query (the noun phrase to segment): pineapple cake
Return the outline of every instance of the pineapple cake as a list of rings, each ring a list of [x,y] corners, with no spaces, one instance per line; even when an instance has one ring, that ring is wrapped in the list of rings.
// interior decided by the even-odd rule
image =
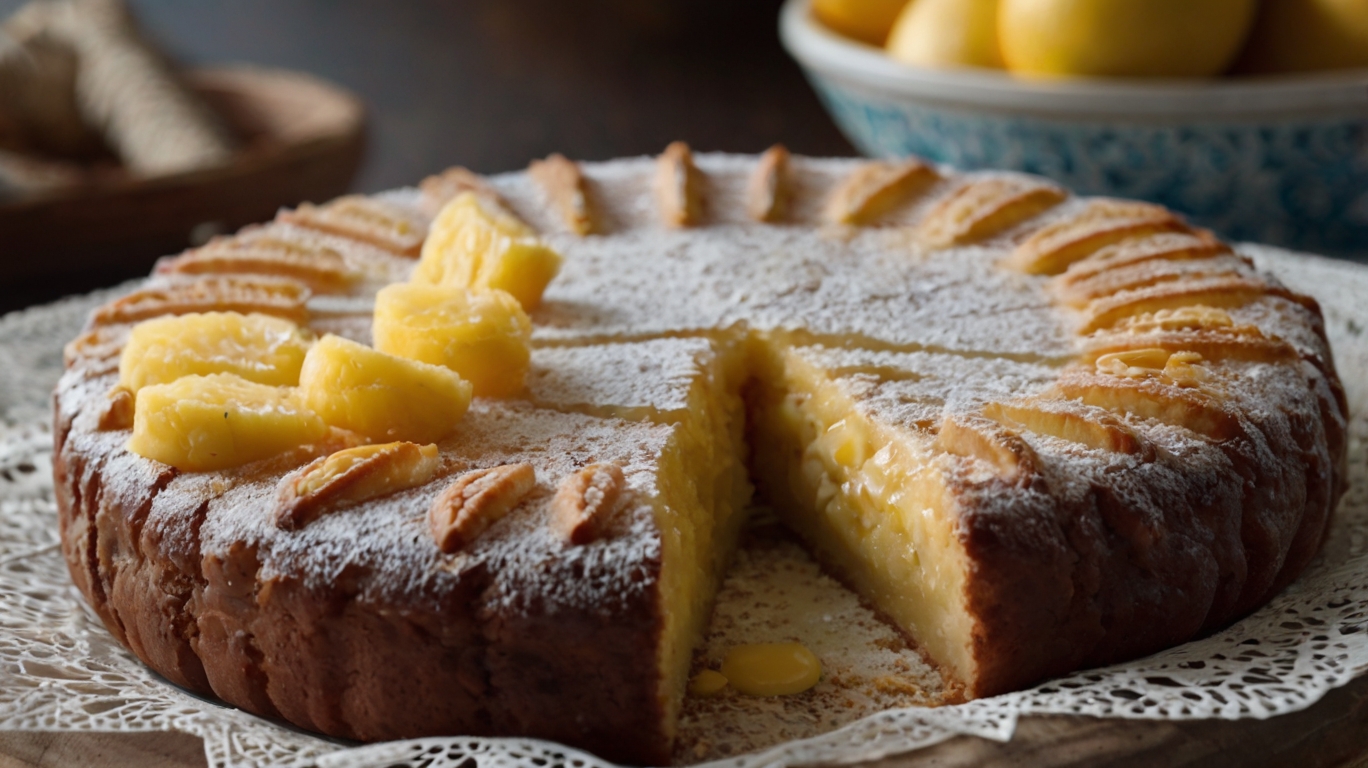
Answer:
[[[668,762],[683,697],[720,688],[791,694],[818,680],[820,659],[793,645],[739,649],[720,669],[697,670],[694,655],[751,505],[767,504],[825,566],[908,638],[948,681],[944,702],[998,694],[1071,671],[1150,653],[1222,627],[1260,606],[1297,576],[1318,550],[1344,483],[1346,407],[1316,302],[1277,283],[1230,246],[1158,205],[1076,197],[1044,179],[1009,173],[959,173],[924,162],[802,159],[777,146],[759,156],[699,155],[677,142],[659,156],[581,165],[556,154],[522,172],[488,178],[454,167],[412,189],[304,206],[161,262],[145,286],[96,310],[66,350],[67,370],[55,393],[55,475],[63,550],[75,582],[113,635],[169,681],[247,710],[341,738],[377,740],[439,734],[518,735],[553,739],[633,764]]]

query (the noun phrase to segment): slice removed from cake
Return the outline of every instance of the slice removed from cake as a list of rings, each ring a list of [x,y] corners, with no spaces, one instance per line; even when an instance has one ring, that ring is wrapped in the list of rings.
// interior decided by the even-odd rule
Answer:
[[[885,353],[817,347],[788,348],[775,342],[765,372],[749,393],[755,477],[762,493],[828,565],[915,639],[922,649],[975,695],[980,695],[981,661],[974,645],[977,626],[967,601],[973,565],[957,526],[958,484],[965,481],[1006,486],[1014,481],[991,462],[972,463],[945,451],[936,440],[946,409],[973,410],[975,406],[1016,392],[1045,389],[1057,373],[1047,366],[1000,360],[919,353]],[[971,384],[948,391],[945,381],[965,381]],[[943,399],[950,391],[966,401],[949,404]]]
[[[1310,373],[1232,358],[1224,360],[1159,349],[1166,361],[1153,370],[1076,365],[1065,368],[977,356],[788,346],[771,338],[763,374],[748,394],[754,477],[761,492],[825,563],[900,627],[973,698],[1015,690],[1070,669],[1099,665],[1152,652],[1240,617],[1285,582],[1284,565],[1299,569],[1324,529],[1323,502],[1333,491],[1326,457],[1334,455],[1334,436],[1313,436],[1295,463],[1271,460],[1268,448],[1283,434],[1294,433],[1326,403],[1310,398],[1283,414],[1253,408],[1259,389]],[[1228,415],[1232,434],[1212,436],[1197,422],[1176,421],[1169,415],[1195,397]],[[1288,501],[1273,515],[1264,514],[1256,499],[1282,493]],[[1044,632],[1058,639],[1054,644],[1034,641]]]
[[[669,714],[667,721],[674,724],[693,652],[704,632],[723,573],[734,552],[752,491],[745,464],[744,407],[739,394],[747,369],[743,345],[700,338],[665,338],[633,343],[534,349],[526,397],[541,407],[611,419],[647,422],[671,426],[670,450],[661,453],[658,483],[678,501],[657,511],[664,555],[660,579],[665,623],[662,656],[662,698]]]

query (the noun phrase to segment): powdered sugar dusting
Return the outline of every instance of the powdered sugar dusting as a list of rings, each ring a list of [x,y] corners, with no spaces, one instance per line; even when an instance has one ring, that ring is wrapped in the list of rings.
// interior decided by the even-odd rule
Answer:
[[[706,179],[707,212],[703,226],[679,231],[662,226],[649,193],[654,160],[639,158],[584,166],[607,222],[606,234],[580,237],[564,233],[544,206],[543,192],[521,173],[492,180],[517,211],[545,232],[547,240],[567,258],[561,274],[548,288],[543,305],[534,315],[538,342],[567,343],[707,332],[742,325],[758,330],[802,328],[817,335],[857,335],[891,347],[933,347],[1052,358],[1069,354],[1069,341],[1040,282],[997,268],[1000,249],[983,245],[931,251],[897,225],[915,222],[934,201],[954,187],[950,181],[933,186],[882,222],[890,226],[849,228],[820,225],[821,200],[857,165],[855,161],[794,158],[793,216],[779,225],[756,224],[744,218],[745,185],[756,160],[748,156],[703,154],[696,160]]]
[[[630,344],[615,344],[541,348],[534,350],[527,380],[527,397],[534,403],[563,410],[627,412],[643,411],[656,418],[681,416],[689,406],[689,395],[696,381],[714,362],[716,355],[711,341],[701,338],[661,338]]]
[[[264,579],[289,578],[322,585],[336,582],[344,570],[360,568],[367,576],[360,586],[365,599],[409,606],[416,600],[437,599],[445,591],[457,588],[460,577],[479,561],[498,561],[506,564],[558,562],[589,556],[598,564],[598,572],[621,570],[644,560],[658,546],[649,507],[634,507],[624,533],[593,547],[567,549],[548,523],[546,507],[558,481],[578,468],[601,460],[621,463],[631,489],[646,499],[656,498],[655,463],[670,434],[670,427],[612,421],[479,400],[462,422],[460,434],[442,443],[442,476],[425,485],[326,515],[298,532],[286,532],[274,527],[271,512],[282,471],[234,487],[211,502],[200,534],[203,554],[225,556],[244,544],[257,547]],[[426,527],[426,509],[452,478],[469,470],[525,461],[535,466],[538,483],[514,512],[496,523],[452,562],[436,548]],[[561,580],[543,575],[541,568],[530,568],[519,580],[536,579],[525,588],[566,593],[567,602],[584,609],[614,598],[622,583],[605,572],[601,580]]]
[[[443,444],[443,476],[430,484],[328,515],[298,533],[275,529],[270,513],[286,461],[227,472],[176,476],[121,449],[126,433],[96,431],[90,406],[113,380],[77,370],[64,379],[59,408],[75,421],[71,449],[93,458],[109,493],[131,500],[156,496],[147,525],[161,526],[167,553],[193,572],[200,557],[230,558],[244,546],[252,548],[263,580],[293,580],[324,592],[337,583],[354,584],[358,601],[436,611],[444,599],[477,582],[492,609],[624,611],[649,591],[662,548],[650,505],[660,498],[656,469],[677,428],[577,415],[619,409],[653,421],[688,408],[692,383],[711,365],[712,339],[733,339],[748,328],[811,345],[796,353],[836,376],[863,414],[879,422],[922,429],[948,413],[970,413],[987,402],[1042,393],[1074,355],[1073,316],[1056,308],[1043,280],[1000,269],[1002,247],[1081,204],[1078,200],[977,246],[928,251],[906,229],[817,227],[818,203],[854,162],[795,159],[796,204],[791,222],[772,227],[745,221],[741,199],[753,157],[700,155],[708,198],[704,227],[682,232],[663,228],[649,190],[654,161],[646,158],[586,166],[592,197],[603,213],[607,234],[582,238],[566,233],[537,188],[521,173],[492,180],[513,206],[567,258],[535,318],[537,344],[525,402],[477,401],[459,435]],[[1106,486],[1131,510],[1193,506],[1183,494],[1203,493],[1238,501],[1228,457],[1188,430],[1128,416],[1126,422],[1160,452],[1156,462],[1029,433],[1055,504],[1083,504],[1092,488]],[[437,551],[423,523],[425,508],[453,475],[470,469],[520,461],[537,466],[537,488],[471,548],[451,558]],[[843,696],[862,714],[892,705],[940,703],[937,675],[911,663],[908,649],[859,661],[914,677],[919,683],[888,692],[869,685],[870,672],[847,671],[827,681],[832,698],[817,706],[785,701],[758,720],[738,726],[738,749],[761,746],[767,738],[808,736],[852,719],[831,715]],[[1306,383],[1326,385],[1313,369],[1257,363],[1222,363],[1211,384],[1248,415],[1246,450],[1259,464],[1279,466],[1273,447],[1292,443],[1290,421],[1319,417]],[[560,477],[597,460],[622,463],[634,496],[608,541],[568,549],[547,520],[546,502]],[[1291,300],[1269,297],[1232,313],[1309,353],[1324,347]],[[363,299],[314,300],[314,330],[369,340],[369,307]],[[845,609],[847,621],[869,623],[862,638],[876,644],[886,630],[808,565],[793,582]],[[777,627],[735,608],[721,610],[708,654],[739,631],[758,639]],[[940,182],[886,218],[888,224],[912,224],[960,179]],[[1004,497],[973,500],[981,514],[1022,515]],[[765,708],[722,709],[686,722],[715,724],[740,712],[745,719]],[[805,634],[839,659],[840,633]],[[792,569],[803,558],[784,555],[757,571]],[[385,195],[402,206],[415,202],[412,190]],[[751,550],[742,569],[764,558]],[[1065,403],[1085,416],[1091,407]]]

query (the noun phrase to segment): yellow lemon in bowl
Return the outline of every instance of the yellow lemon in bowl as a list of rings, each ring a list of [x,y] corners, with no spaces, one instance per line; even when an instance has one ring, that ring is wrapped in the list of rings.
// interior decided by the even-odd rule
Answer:
[[[903,9],[890,32],[886,46],[890,56],[906,63],[923,66],[974,66],[999,68],[1003,66],[997,32],[999,0],[912,0]]]
[[[1241,72],[1292,72],[1360,67],[1368,67],[1368,0],[1264,0],[1245,51],[1237,68]]]
[[[1001,0],[998,29],[1004,62],[1011,71],[1028,75],[1055,76],[1199,77],[1220,74],[1230,65],[1249,32],[1257,7],[1257,0]]]
[[[883,46],[895,19],[909,0],[813,0],[812,12],[822,24],[843,35],[875,45]]]

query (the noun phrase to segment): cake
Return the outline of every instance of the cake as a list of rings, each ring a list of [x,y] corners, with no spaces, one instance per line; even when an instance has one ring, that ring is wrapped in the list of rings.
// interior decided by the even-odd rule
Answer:
[[[870,161],[694,154],[677,143],[660,156],[580,165],[555,155],[523,172],[486,178],[455,168],[412,189],[306,207],[161,262],[148,285],[97,310],[66,352],[68,368],[56,391],[54,469],[64,552],[74,580],[114,636],[169,681],[250,711],[334,736],[368,741],[439,734],[520,735],[554,739],[625,763],[664,763],[711,603],[753,499],[766,502],[826,566],[906,634],[966,699],[1005,693],[1072,670],[1134,658],[1213,631],[1254,610],[1294,579],[1317,552],[1344,482],[1346,407],[1315,301],[1286,289],[1212,235],[1151,204],[1076,198],[1045,180],[1011,173],[956,173],[918,161]],[[402,429],[330,417],[326,381],[344,374],[296,358],[369,356],[383,316],[395,323],[391,290],[413,276],[515,295],[532,323],[500,326],[505,350],[528,334],[514,387],[502,392],[498,371],[419,372],[452,389],[432,406],[411,405]],[[213,452],[193,467],[147,458],[148,416],[195,406],[193,393],[221,381],[281,392],[298,383],[324,400],[274,399],[270,418],[294,419],[285,443],[225,467]],[[138,389],[128,380],[159,316],[222,324],[225,313],[240,333],[266,333],[291,381],[245,382],[254,361],[195,358],[170,383]],[[450,420],[454,433],[390,443],[387,428],[411,434]],[[492,228],[477,237],[453,222],[489,214]],[[466,249],[467,262],[428,263],[441,248]]]

